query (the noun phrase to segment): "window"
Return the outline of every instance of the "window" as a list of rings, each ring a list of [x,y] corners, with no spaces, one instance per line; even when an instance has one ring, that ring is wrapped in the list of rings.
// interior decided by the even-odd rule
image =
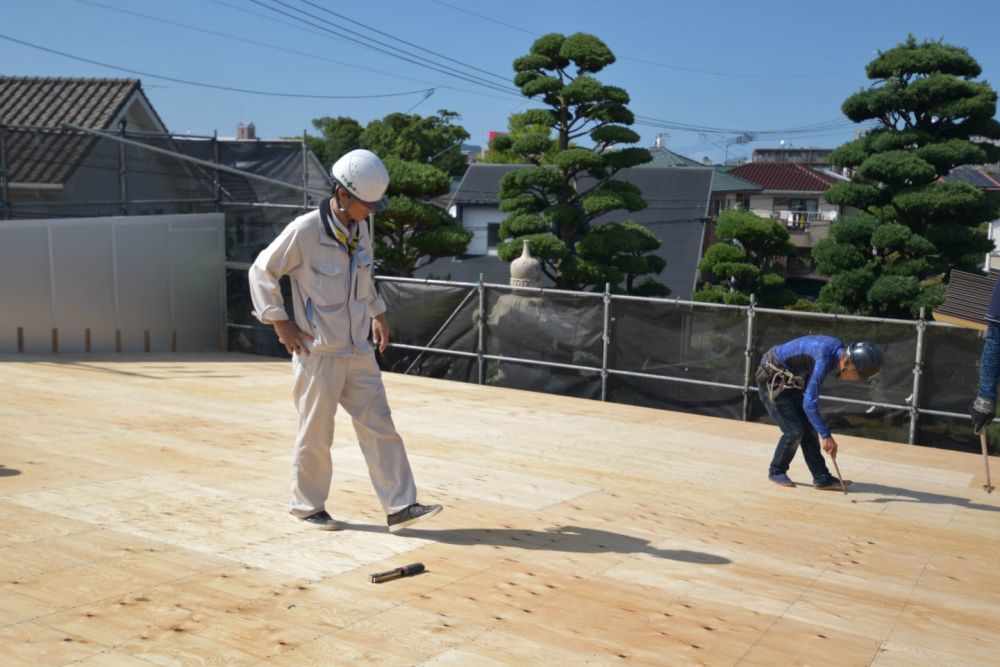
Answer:
[[[487,228],[487,242],[488,248],[492,249],[498,246],[500,241],[499,232],[500,223],[488,223]]]

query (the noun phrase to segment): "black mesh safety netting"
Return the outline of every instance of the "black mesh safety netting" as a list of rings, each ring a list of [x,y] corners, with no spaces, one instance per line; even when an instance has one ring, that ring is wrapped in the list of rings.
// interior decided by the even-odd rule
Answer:
[[[905,442],[923,445],[973,451],[979,446],[964,412],[976,389],[983,334],[975,331],[920,321],[883,320],[757,309],[722,307],[684,301],[625,299],[609,295],[541,290],[522,290],[501,286],[378,278],[378,289],[388,307],[392,347],[379,357],[383,370],[629,404],[734,419],[771,423],[760,402],[752,375],[763,354],[773,345],[807,334],[828,334],[849,343],[860,339],[875,342],[886,356],[882,374],[870,382],[845,382],[832,375],[825,380],[819,407],[835,434]],[[245,272],[233,271],[230,277],[230,321],[247,327],[249,302],[244,290]],[[271,332],[256,337],[243,327],[235,334],[244,341],[237,349],[278,355]],[[918,392],[916,423],[912,422],[915,388]],[[607,349],[605,354],[605,318],[607,322]]]

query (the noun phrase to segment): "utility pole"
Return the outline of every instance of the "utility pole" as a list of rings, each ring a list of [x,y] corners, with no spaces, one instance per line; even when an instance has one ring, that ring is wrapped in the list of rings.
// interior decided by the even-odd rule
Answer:
[[[746,144],[754,140],[754,134],[745,131],[743,134],[725,141],[725,155],[723,164],[728,164],[728,150],[731,145],[740,144]]]

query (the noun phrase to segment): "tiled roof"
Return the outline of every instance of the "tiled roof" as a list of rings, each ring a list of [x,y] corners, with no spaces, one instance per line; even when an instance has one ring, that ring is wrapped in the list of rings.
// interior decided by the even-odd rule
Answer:
[[[441,279],[456,282],[478,282],[481,276],[484,283],[501,284],[508,284],[510,277],[510,264],[494,255],[460,255],[462,256],[443,257],[421,267],[414,272],[414,277],[429,279]],[[542,282],[538,287],[550,287],[554,284],[546,277],[542,275]]]
[[[133,93],[141,88],[138,79],[116,79],[17,77],[0,76],[0,111],[4,125],[16,125],[46,127],[60,127],[64,122],[91,128],[107,129]]]
[[[661,146],[654,146],[647,149],[653,158],[651,162],[638,166],[643,167],[670,167],[693,166],[703,167],[705,165],[700,162],[686,157]]]
[[[979,166],[969,165],[963,165],[953,169],[944,179],[950,181],[965,181],[979,188],[990,191],[1000,191],[1000,174],[987,172],[987,170]]]
[[[639,166],[640,168],[673,167],[706,167],[703,163],[699,162],[660,146],[654,146],[647,149],[653,157],[652,161]],[[728,174],[723,170],[719,170],[716,166],[717,172],[712,181],[711,189],[713,193],[721,192],[760,191],[761,187],[753,183]]]
[[[469,167],[454,193],[450,204],[499,204],[498,190],[501,177],[512,170],[527,168],[531,165],[511,165],[475,163]]]
[[[638,168],[622,170],[615,178],[630,182],[639,187],[648,207],[637,212],[615,211],[595,219],[593,225],[629,219],[650,229],[663,242],[655,253],[667,260],[667,266],[656,280],[670,287],[672,298],[689,299],[694,286],[710,192],[709,188],[714,172],[711,168],[687,166],[668,168]],[[491,256],[471,258],[441,258],[414,273],[416,277],[445,276],[460,282],[476,282],[481,272],[485,281],[505,283],[509,281],[509,264]],[[472,164],[469,168],[452,201],[463,206],[496,208],[498,204],[497,191],[500,178],[511,170],[525,168],[525,165]],[[499,220],[507,214],[499,213]]]
[[[58,131],[64,122],[99,129],[108,129],[133,94],[141,89],[137,79],[102,79],[19,77],[0,76],[0,116],[5,127],[5,146],[10,180],[15,183],[63,183],[97,140],[93,137]]]
[[[761,186],[729,173],[729,170],[723,169],[717,166],[713,178],[711,190],[713,193],[718,192],[729,192],[752,191],[756,192],[762,190]]]
[[[800,164],[785,163],[751,162],[730,169],[727,173],[760,186],[766,191],[824,192],[839,180],[833,176],[823,173]]]

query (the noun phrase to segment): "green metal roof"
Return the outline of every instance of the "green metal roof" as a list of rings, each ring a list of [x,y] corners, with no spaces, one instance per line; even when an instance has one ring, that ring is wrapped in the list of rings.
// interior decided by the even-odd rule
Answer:
[[[640,166],[645,167],[674,167],[693,166],[704,167],[705,165],[695,160],[691,159],[662,147],[653,146],[647,149],[653,157],[652,161]]]
[[[762,191],[761,186],[745,180],[729,173],[728,170],[717,165],[712,183],[711,192],[718,192],[757,191]]]
[[[653,159],[649,162],[638,166],[643,167],[699,167],[706,168],[707,165],[679,154],[661,146],[655,146],[647,148]],[[712,181],[711,192],[761,191],[761,187],[753,183],[728,174],[721,166],[715,166],[715,173]]]

